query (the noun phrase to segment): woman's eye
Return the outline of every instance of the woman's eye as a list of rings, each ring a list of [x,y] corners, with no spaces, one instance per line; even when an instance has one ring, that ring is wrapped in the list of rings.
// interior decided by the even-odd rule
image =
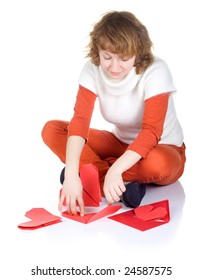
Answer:
[[[110,60],[112,58],[110,57],[106,57],[104,56],[105,61],[106,60]]]
[[[129,57],[125,57],[120,59],[123,61],[128,61],[129,59]]]

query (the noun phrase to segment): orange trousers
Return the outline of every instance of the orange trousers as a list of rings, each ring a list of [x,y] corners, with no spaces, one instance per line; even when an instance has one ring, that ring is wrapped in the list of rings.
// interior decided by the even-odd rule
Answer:
[[[135,181],[141,183],[153,183],[157,185],[165,185],[170,184],[178,180],[183,173],[186,159],[185,154],[185,147],[184,143],[181,147],[165,144],[158,144],[155,148],[150,151],[148,155],[122,174],[124,181]],[[91,163],[95,165],[98,169],[101,186],[103,185],[105,175],[110,167],[125,151],[128,145],[119,141],[110,131],[99,130],[90,128],[89,132],[88,139],[83,149],[80,160],[80,165]],[[42,138],[45,143],[60,159],[65,164],[65,159],[67,136],[69,123],[65,121],[55,120],[51,120],[44,125],[42,132]]]

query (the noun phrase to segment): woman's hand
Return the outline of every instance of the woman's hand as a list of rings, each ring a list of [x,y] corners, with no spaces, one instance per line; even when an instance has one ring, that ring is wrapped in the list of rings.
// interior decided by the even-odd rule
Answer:
[[[74,215],[76,215],[77,214],[76,207],[78,204],[80,211],[80,216],[84,216],[84,202],[82,196],[82,191],[83,189],[81,181],[79,175],[75,175],[77,176],[66,176],[65,180],[64,181],[61,196],[59,200],[59,205],[58,207],[60,212],[62,209],[62,207],[64,199],[65,199],[68,212]]]
[[[120,201],[120,197],[122,194],[126,189],[122,178],[121,173],[117,172],[112,166],[108,171],[105,177],[104,186],[104,192],[106,199],[109,204]]]
[[[141,159],[141,156],[137,153],[133,151],[129,150],[128,150],[124,152],[124,154],[119,157],[109,169],[106,175],[104,183],[104,193],[108,203],[111,203],[119,201],[122,194],[126,190],[122,177],[123,172],[124,172],[130,168],[135,164]]]

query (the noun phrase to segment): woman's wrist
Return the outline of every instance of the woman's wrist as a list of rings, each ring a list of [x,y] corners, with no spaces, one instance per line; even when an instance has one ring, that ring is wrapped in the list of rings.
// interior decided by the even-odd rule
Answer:
[[[65,171],[65,176],[71,176],[69,175],[74,176],[78,176],[79,174],[79,168],[78,166],[80,165],[76,164],[66,164]]]
[[[135,164],[141,159],[141,156],[137,153],[133,151],[129,150],[128,150],[120,157],[119,157],[111,167],[110,169],[114,172],[118,173],[116,174],[121,174],[130,168]]]

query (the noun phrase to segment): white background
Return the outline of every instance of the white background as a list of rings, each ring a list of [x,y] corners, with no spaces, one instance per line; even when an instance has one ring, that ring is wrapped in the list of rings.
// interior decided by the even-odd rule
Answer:
[[[200,227],[202,223],[202,163],[202,98],[202,26],[203,26],[201,1],[153,0],[108,0],[96,1],[90,0],[58,1],[50,0],[20,1],[0,0],[0,104],[1,124],[0,128],[1,192],[1,263],[0,275],[5,279],[46,279],[45,276],[30,276],[30,269],[39,266],[43,269],[53,265],[57,268],[76,267],[81,268],[87,265],[94,267],[122,269],[126,266],[173,266],[174,274],[159,279],[182,279],[186,276],[201,279],[202,231]],[[165,60],[170,67],[178,92],[175,97],[176,109],[184,131],[187,154],[187,162],[185,172],[177,184],[165,190],[159,190],[162,196],[168,195],[172,202],[172,221],[168,225],[143,233],[106,219],[87,225],[65,221],[57,225],[34,231],[22,231],[17,228],[18,224],[25,221],[24,213],[34,207],[43,207],[55,215],[60,215],[57,209],[59,185],[59,174],[63,166],[56,156],[45,146],[41,138],[41,130],[46,121],[53,119],[69,120],[72,115],[78,84],[78,76],[85,61],[85,49],[92,26],[102,14],[111,10],[127,10],[132,12],[146,25],[154,45],[154,53]],[[103,120],[96,109],[91,125],[98,128],[110,128]],[[72,277],[52,276],[52,279],[88,279],[84,276]],[[159,191],[150,192],[152,201],[161,198]],[[135,276],[118,276],[113,279],[140,279]],[[162,276],[143,276],[141,279],[157,279]],[[94,279],[110,279],[103,276]],[[150,201],[149,195],[145,202]]]

